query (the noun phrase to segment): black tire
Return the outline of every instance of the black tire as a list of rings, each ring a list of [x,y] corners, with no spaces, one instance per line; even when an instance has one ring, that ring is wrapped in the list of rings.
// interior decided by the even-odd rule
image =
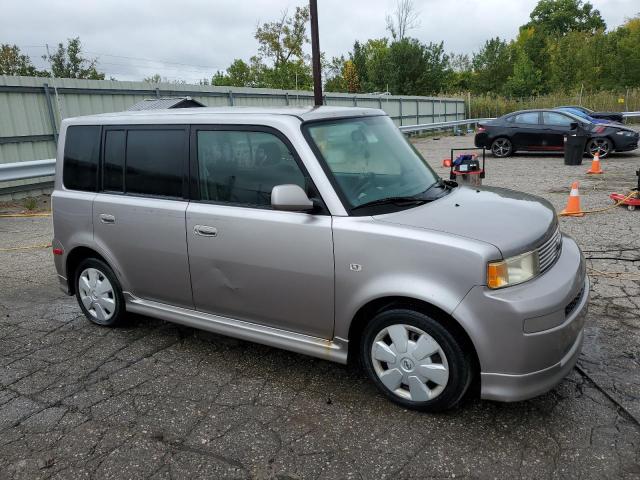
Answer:
[[[494,156],[498,158],[503,158],[511,156],[514,152],[513,144],[509,138],[505,137],[499,137],[494,139],[491,145],[491,151]]]
[[[112,269],[104,261],[94,258],[87,258],[80,263],[77,268],[74,275],[75,289],[76,296],[79,306],[89,321],[101,326],[112,327],[119,325],[124,321],[125,313],[125,303],[121,286]],[[103,313],[108,313],[108,318],[99,318],[97,311],[99,302],[95,302],[96,308],[88,308],[83,301],[83,292],[85,293],[86,286],[80,284],[82,274],[90,269],[97,272],[99,282],[106,278],[111,286],[111,293],[106,293],[102,299],[112,299],[114,304],[113,307],[99,307]],[[94,294],[92,298],[97,300],[98,296]]]
[[[613,150],[613,143],[609,138],[605,137],[594,137],[588,139],[585,146],[585,153],[592,157],[593,157],[597,151],[599,154],[599,158],[603,159],[609,156]]]
[[[459,403],[467,391],[472,379],[472,371],[470,358],[452,334],[438,322],[429,316],[415,311],[403,309],[394,309],[377,314],[365,328],[360,346],[360,360],[367,374],[376,385],[389,399],[403,407],[422,411],[435,412],[451,409]],[[405,395],[413,396],[409,383],[419,383],[418,368],[423,367],[416,362],[410,370],[405,369],[405,361],[409,358],[409,368],[414,357],[402,358],[402,354],[398,354],[393,362],[382,362],[374,358],[373,347],[381,341],[386,343],[395,353],[402,350],[393,348],[395,344],[389,335],[386,341],[377,337],[384,335],[388,328],[392,326],[414,328],[428,334],[425,336],[416,332],[409,331],[406,352],[415,351],[418,344],[429,341],[428,337],[435,341],[439,348],[438,352],[423,358],[434,366],[448,368],[448,376],[445,385],[435,383],[430,380],[423,382],[426,388],[423,392],[434,393],[433,397],[425,400],[414,400]],[[384,376],[388,373],[397,378],[396,371],[403,375],[400,385],[396,390],[392,390],[383,383],[380,376],[381,368]],[[412,343],[411,334],[417,335]],[[401,383],[408,378],[408,383]],[[415,389],[421,392],[420,388]]]

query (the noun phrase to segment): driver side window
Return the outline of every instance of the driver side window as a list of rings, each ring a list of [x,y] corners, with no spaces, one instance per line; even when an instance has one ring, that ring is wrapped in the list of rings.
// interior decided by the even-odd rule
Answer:
[[[200,199],[206,201],[263,207],[271,207],[271,192],[274,186],[284,184],[296,184],[306,190],[306,178],[286,145],[277,137],[271,133],[242,131],[213,131],[199,130],[197,134],[197,155],[199,174]]]

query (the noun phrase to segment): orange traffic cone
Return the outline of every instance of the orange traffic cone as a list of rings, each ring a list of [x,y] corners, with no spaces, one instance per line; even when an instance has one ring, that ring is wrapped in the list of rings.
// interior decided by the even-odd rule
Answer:
[[[580,206],[580,197],[578,189],[579,184],[576,180],[572,185],[568,201],[566,208],[562,210],[561,215],[574,216],[584,216]]]
[[[451,159],[449,158],[445,158],[442,163],[442,166],[445,167],[451,167]]]
[[[601,167],[599,155],[600,154],[596,152],[592,161],[592,163],[591,168],[585,173],[590,174],[602,174],[604,173]]]

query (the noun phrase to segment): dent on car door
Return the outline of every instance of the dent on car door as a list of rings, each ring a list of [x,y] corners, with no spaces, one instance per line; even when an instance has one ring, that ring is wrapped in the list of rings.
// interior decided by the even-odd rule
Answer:
[[[188,207],[186,217],[189,260],[195,308],[205,312],[323,338],[331,338],[333,334],[334,294],[333,243],[331,216],[323,214],[277,211],[270,208],[271,189],[277,184],[296,184],[308,189],[313,188],[296,159],[292,148],[284,138],[271,131],[229,130],[193,126],[191,137],[192,172],[198,172],[197,189],[201,200],[192,202]]]
[[[193,307],[189,274],[185,233],[185,213],[188,202],[183,196],[183,170],[188,161],[188,137],[186,128],[120,127],[105,127],[101,190],[95,197],[93,210],[94,220],[94,238],[123,282],[123,287],[137,297],[189,308]]]

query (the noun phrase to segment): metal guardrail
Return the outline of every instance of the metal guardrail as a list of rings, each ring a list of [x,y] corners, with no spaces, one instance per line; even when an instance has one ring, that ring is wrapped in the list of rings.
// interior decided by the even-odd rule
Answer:
[[[55,174],[55,159],[48,159],[44,160],[40,160],[20,162],[0,164],[0,182],[29,179],[33,178],[51,176]]]
[[[40,177],[53,176],[55,173],[55,159],[40,160],[0,164],[0,182],[14,181]],[[476,118],[474,119],[469,119],[449,121],[398,127],[403,133],[411,133],[424,131],[436,130],[465,125],[475,125],[484,121],[492,120],[492,118]],[[632,112],[623,112],[623,117],[640,117],[640,111],[634,111]]]
[[[477,118],[473,119],[469,119],[432,123],[407,126],[402,126],[398,128],[404,133],[410,133],[422,131],[436,130],[441,129],[463,125],[474,125],[478,123],[483,121],[492,120],[492,118]]]

